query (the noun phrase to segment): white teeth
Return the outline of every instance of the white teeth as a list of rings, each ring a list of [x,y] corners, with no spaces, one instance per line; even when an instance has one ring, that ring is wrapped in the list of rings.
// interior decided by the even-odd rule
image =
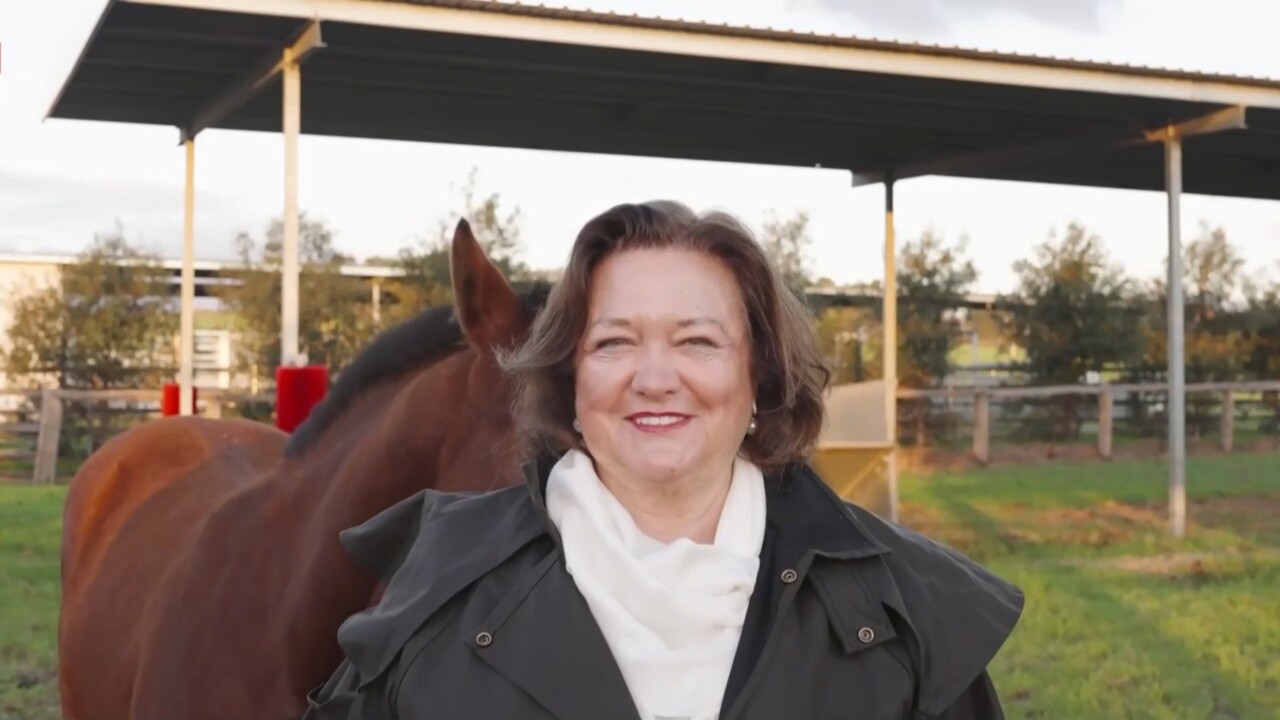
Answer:
[[[679,422],[682,418],[678,416],[648,416],[650,417],[639,418],[634,421],[641,426],[651,426],[655,427],[662,426],[667,426]]]

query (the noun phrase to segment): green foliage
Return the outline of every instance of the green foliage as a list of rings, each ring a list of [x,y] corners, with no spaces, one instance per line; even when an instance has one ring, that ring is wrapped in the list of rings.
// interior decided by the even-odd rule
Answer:
[[[391,321],[403,320],[429,306],[452,301],[449,251],[457,221],[441,220],[433,233],[421,237],[411,246],[402,248],[394,260],[386,259],[401,269],[405,275],[388,284],[392,301],[386,311]],[[461,206],[456,215],[467,220],[481,245],[492,262],[511,280],[521,280],[529,274],[529,268],[517,258],[522,250],[520,232],[521,211],[518,207],[509,211],[503,208],[500,194],[495,192],[482,197],[477,187],[477,170],[473,167],[463,184],[452,187]]]
[[[1243,362],[1244,368],[1256,378],[1280,378],[1280,281],[1272,281],[1262,283],[1249,283],[1246,292],[1246,303],[1241,324],[1245,334],[1246,353]]]
[[[1265,278],[1257,283],[1246,283],[1246,293],[1247,303],[1242,315],[1241,325],[1244,338],[1243,368],[1249,374],[1258,379],[1280,379],[1280,281]],[[1264,406],[1270,411],[1271,417],[1264,423],[1271,433],[1280,432],[1280,393],[1268,392],[1263,395]]]
[[[1036,384],[1047,385],[1084,383],[1087,373],[1139,360],[1142,348],[1138,314],[1133,311],[1131,282],[1109,258],[1101,239],[1077,223],[1071,223],[1060,240],[1053,236],[1036,248],[1034,257],[1014,263],[1019,282],[1016,293],[1003,301],[1009,311],[1001,318],[1006,335],[1026,350],[1026,368]],[[1081,430],[1082,396],[1068,395],[1053,403],[1031,406],[1022,428],[1024,436],[1051,440],[1074,439]]]
[[[1138,320],[1134,312],[1128,311],[1131,282],[1109,258],[1101,239],[1079,224],[1071,223],[1060,240],[1053,237],[1036,248],[1034,258],[1021,260],[1013,265],[1018,277],[1018,290],[1007,301],[1008,312],[1004,317],[1005,332],[1025,350],[1030,372],[1035,380],[1044,384],[1071,384],[1082,382],[1089,371],[1098,371],[1110,364],[1131,361],[1140,355]]]
[[[960,308],[977,277],[976,267],[965,255],[967,244],[964,239],[951,245],[929,231],[900,248],[897,277],[899,302],[898,323],[898,363],[900,382],[907,387],[927,387],[941,382],[950,371],[949,355],[962,340],[966,324]],[[858,382],[882,377],[883,304],[876,300],[861,307],[827,307],[818,310],[816,330],[827,361],[833,370],[835,383]],[[878,282],[856,291],[874,295],[882,292]],[[811,284],[818,287],[832,286],[831,280],[820,280]]]
[[[98,235],[75,263],[62,267],[59,283],[31,288],[13,301],[12,323],[7,329],[9,348],[2,358],[7,375],[20,382],[37,385],[51,375],[60,387],[88,389],[155,387],[172,376],[176,363],[176,334],[178,317],[159,258],[131,244],[118,226],[113,232]]]
[[[806,211],[798,210],[790,218],[780,219],[774,210],[768,213],[764,222],[761,235],[761,245],[786,286],[802,297],[812,279],[807,263],[806,255],[812,242],[808,229],[810,217]]]
[[[57,282],[29,288],[13,300],[11,325],[7,328],[9,347],[2,357],[5,370],[12,383],[38,386],[53,384],[67,389],[156,388],[173,377],[177,361],[178,307],[158,258],[130,243],[118,225],[113,231],[98,235],[74,262],[62,267]],[[83,456],[129,425],[130,419],[116,409],[74,402],[64,409],[64,430],[60,437],[61,453]]]
[[[1188,382],[1230,381],[1238,378],[1242,369],[1241,359],[1244,355],[1242,317],[1239,311],[1244,287],[1244,260],[1237,247],[1230,242],[1222,228],[1211,229],[1202,223],[1200,235],[1184,246],[1183,270],[1186,375]],[[1146,298],[1147,311],[1144,315],[1144,361],[1149,367],[1162,369],[1167,366],[1168,311],[1166,278],[1158,278],[1152,282]]]
[[[949,373],[951,352],[963,341],[965,330],[963,309],[965,299],[978,276],[973,262],[966,257],[967,238],[950,245],[930,230],[908,242],[899,249],[896,276],[898,288],[898,378],[902,387],[925,388],[940,385]],[[901,406],[899,430],[910,428],[900,439],[924,445],[927,437],[949,434],[952,419],[926,398]]]
[[[905,243],[899,251],[897,277],[899,302],[898,313],[899,339],[898,372],[901,384],[908,387],[928,387],[940,383],[950,370],[949,355],[964,338],[964,321],[959,311],[977,278],[977,271],[972,261],[966,257],[967,238],[950,246],[929,230],[916,240]]]
[[[308,362],[327,365],[335,376],[372,337],[375,331],[369,290],[358,278],[341,275],[340,268],[353,260],[335,249],[332,232],[323,221],[309,219],[304,212],[299,218],[299,351],[307,355]],[[280,362],[281,284],[283,221],[278,217],[270,222],[264,241],[259,242],[243,231],[235,240],[243,268],[228,274],[238,283],[223,286],[215,292],[235,317],[238,331],[236,364],[238,369],[260,380],[271,378]]]

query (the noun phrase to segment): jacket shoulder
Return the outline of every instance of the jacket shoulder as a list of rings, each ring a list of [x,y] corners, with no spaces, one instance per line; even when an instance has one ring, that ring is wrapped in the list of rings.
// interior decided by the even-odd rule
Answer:
[[[905,621],[913,634],[920,675],[918,709],[927,716],[939,716],[977,680],[1004,644],[1020,619],[1025,603],[1024,591],[955,549],[904,526],[886,520],[856,505],[845,505],[865,531],[890,551],[881,556],[896,588],[885,600]]]
[[[411,550],[428,536],[434,541],[461,549],[480,542],[502,542],[504,533],[518,533],[528,522],[516,524],[507,522],[527,513],[522,513],[530,499],[519,485],[501,490],[473,493],[454,493],[425,489],[395,504],[362,523],[341,532],[339,539],[345,550],[358,565],[384,582],[390,582],[403,565]]]
[[[357,685],[363,688],[383,674],[415,631],[450,600],[512,557],[544,532],[531,496],[521,485],[501,490],[469,494],[424,490],[380,513],[364,523],[341,533],[341,542],[354,561],[379,577],[386,587],[377,605],[349,617],[338,630],[338,641],[358,677]]]

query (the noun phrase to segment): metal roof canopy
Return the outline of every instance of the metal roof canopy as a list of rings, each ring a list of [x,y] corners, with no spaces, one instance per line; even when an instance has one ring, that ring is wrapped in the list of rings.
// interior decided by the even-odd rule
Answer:
[[[280,58],[280,51],[313,19],[321,20],[324,49],[305,61],[306,90],[302,98],[302,132],[315,134],[845,169],[876,179],[896,169],[896,177],[932,174],[1151,190],[1165,189],[1160,144],[1111,145],[1230,106],[1245,106],[1248,130],[1201,137],[1186,149],[1186,192],[1280,200],[1280,81],[1215,76],[666,21],[472,1],[394,2],[379,0],[124,0],[110,4],[49,114],[53,117],[190,126],[212,102]],[[278,132],[282,122],[278,74],[210,126]]]
[[[111,0],[49,112],[49,117],[171,125],[180,129],[187,153],[184,225],[182,415],[191,413],[191,295],[193,291],[194,137],[206,127],[284,132],[285,158],[282,367],[302,362],[297,352],[297,138],[302,129],[311,134],[567,151],[849,169],[855,184],[885,184],[884,346],[896,347],[897,318],[893,192],[895,180],[930,174],[1168,192],[1170,523],[1176,537],[1185,532],[1185,407],[1180,208],[1181,192],[1280,200],[1280,81],[785,32],[469,0]],[[886,353],[884,363],[887,447],[896,447],[896,354]],[[897,519],[896,466],[889,454],[890,515]],[[301,66],[305,60],[307,85],[301,93]]]

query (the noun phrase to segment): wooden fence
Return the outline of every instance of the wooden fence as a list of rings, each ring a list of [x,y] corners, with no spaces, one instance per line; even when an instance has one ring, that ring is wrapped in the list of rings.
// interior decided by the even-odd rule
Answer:
[[[1083,398],[1096,407],[1096,453],[1100,458],[1111,459],[1113,452],[1115,435],[1117,398],[1167,395],[1167,386],[1162,383],[1118,384],[1026,387],[962,388],[929,389],[925,390],[903,389],[898,392],[899,404],[922,400],[945,404],[967,401],[972,404],[971,451],[974,458],[981,463],[990,462],[992,446],[993,405],[1021,401],[1076,397]],[[1236,442],[1237,398],[1270,394],[1274,398],[1280,394],[1280,381],[1257,381],[1253,382],[1220,382],[1188,384],[1186,388],[1189,408],[1197,396],[1211,396],[1221,408],[1218,419],[1219,448],[1224,452],[1231,452]],[[1277,410],[1268,411],[1274,416]]]
[[[72,390],[48,388],[41,390],[0,390],[0,397],[26,399],[28,407],[4,411],[10,415],[18,415],[21,421],[0,424],[0,435],[19,447],[6,448],[1,457],[24,468],[24,461],[31,461],[31,481],[37,484],[52,484],[58,480],[59,450],[62,444],[68,406],[74,404],[107,405],[106,413],[120,413],[140,421],[160,417],[161,390],[120,389],[102,390]],[[274,396],[201,388],[198,393],[197,413],[207,417],[222,417],[228,406],[251,404],[274,405]],[[33,423],[26,420],[33,415],[38,419]],[[20,447],[25,439],[27,448]]]
[[[68,406],[76,403],[104,408],[101,412],[126,414],[128,423],[160,416],[161,391],[129,389],[109,390],[0,390],[0,397],[9,400],[0,410],[0,461],[24,470],[30,462],[29,478],[36,484],[56,483]],[[1096,438],[1096,456],[1111,459],[1116,437],[1117,399],[1165,395],[1167,388],[1162,382],[1084,386],[902,389],[898,392],[899,417],[911,424],[911,407],[927,400],[931,406],[950,408],[963,404],[964,412],[948,412],[960,427],[954,435],[972,438],[967,449],[979,464],[991,461],[993,426],[1001,406],[1029,401],[1050,401],[1056,398],[1084,398],[1090,406],[1090,423]],[[1259,396],[1270,396],[1265,414],[1280,423],[1280,381],[1188,384],[1188,409],[1194,408],[1194,398],[1213,397],[1221,412],[1217,420],[1220,450],[1231,453],[1237,437],[1237,408],[1243,398],[1257,405]],[[198,396],[197,413],[209,417],[221,417],[229,410],[241,415],[248,406],[266,407],[258,414],[261,419],[269,416],[274,396],[201,388]],[[1025,423],[1020,413],[1007,413],[1007,422]],[[1280,438],[1280,426],[1272,430]]]

